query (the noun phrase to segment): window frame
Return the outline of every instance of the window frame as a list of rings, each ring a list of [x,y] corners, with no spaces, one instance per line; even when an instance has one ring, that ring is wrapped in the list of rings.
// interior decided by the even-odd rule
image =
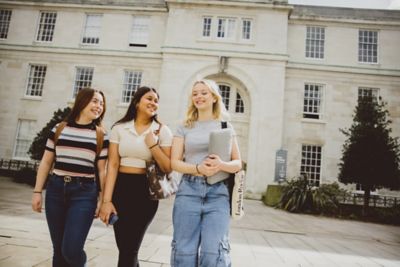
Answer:
[[[207,39],[211,39],[213,34],[213,25],[214,21],[213,16],[202,16],[202,32],[201,37]],[[209,32],[209,35],[206,36],[204,35],[205,31],[205,26],[206,28],[205,20],[208,19],[210,20],[209,29],[208,28]]]
[[[308,25],[306,26],[305,47],[305,58],[310,59],[321,60],[325,59],[325,46],[326,30],[325,32],[326,27],[322,26],[314,25]],[[320,39],[316,39],[316,37],[319,33]],[[312,34],[314,34],[314,39],[311,38]],[[314,32],[311,31],[314,30]],[[319,32],[316,31],[319,30]]]
[[[84,26],[83,27],[82,37],[81,40],[81,45],[88,46],[98,46],[100,43],[101,32],[102,28],[102,24],[103,14],[99,13],[86,13]],[[99,25],[88,26],[88,22],[90,17],[99,17]],[[88,33],[88,29],[92,29],[92,31],[96,32],[97,36],[98,37],[92,36],[87,36]],[[84,42],[85,38],[89,39],[87,40],[97,39],[97,42]]]
[[[151,16],[149,15],[134,15],[132,16],[132,20],[128,41],[128,46],[131,47],[148,47],[150,40],[150,34]],[[144,27],[144,29],[139,29],[141,28],[135,30],[135,19],[143,19],[148,23],[145,25],[136,25],[136,27]],[[140,37],[136,37],[134,36],[135,32],[137,35],[139,32],[139,36]],[[135,38],[140,38],[135,42],[133,42]],[[144,32],[144,37],[140,35],[141,34],[143,35]]]
[[[319,187],[322,183],[321,182],[322,178],[323,158],[323,146],[320,144],[316,144],[302,143],[301,146],[300,172],[300,176],[301,175],[307,174],[307,180],[313,185],[311,186],[315,186]],[[319,151],[315,151],[315,153],[319,153],[319,160],[318,158],[318,157],[314,157],[308,158],[306,154],[306,157],[303,157],[303,153],[310,153],[314,153],[313,149],[311,148],[316,148],[318,150],[319,147]],[[305,169],[303,172],[303,167],[306,168],[314,168],[316,169],[312,173],[308,172],[307,173]],[[308,147],[312,149],[310,150],[304,150],[305,147]],[[313,161],[315,161],[315,164],[313,164]],[[319,165],[317,165],[318,161],[319,161]],[[315,171],[319,169],[319,172]]]
[[[29,98],[38,98],[38,99],[42,98],[43,94],[43,90],[47,72],[47,65],[43,64],[29,63],[28,67],[27,80],[25,88],[24,97]],[[39,86],[40,87],[39,92],[41,92],[37,95],[32,95],[32,92],[34,92],[33,88],[33,84],[35,84]],[[36,76],[31,76],[38,72],[38,70],[34,70],[35,66],[37,68],[44,68],[44,72],[43,70],[39,71],[44,73],[43,75],[38,77]],[[38,83],[33,83],[35,79],[39,79],[41,81]],[[34,89],[37,91],[39,90]]]
[[[11,22],[12,14],[12,10],[10,9],[0,9],[0,40],[4,40],[8,39],[9,27]],[[3,14],[2,15],[3,11],[4,13],[9,12],[9,14]],[[3,37],[4,36],[6,37]]]
[[[14,144],[12,156],[13,159],[26,160],[30,158],[27,152],[29,151],[29,147],[32,142],[34,138],[33,138],[35,134],[34,132],[29,134],[32,138],[28,139],[29,138],[19,138],[21,129],[22,122],[33,123],[35,129],[35,124],[38,122],[35,120],[27,119],[23,119],[19,118],[17,123],[17,127],[14,142]],[[22,146],[22,147],[26,145],[26,143],[24,144],[19,144],[20,141],[24,141],[28,143],[28,147],[26,151],[26,157],[24,156],[17,155],[17,149]]]
[[[74,81],[72,95],[72,99],[75,99],[76,96],[80,90],[86,87],[91,87],[93,82],[94,72],[94,67],[84,66],[76,66],[75,69]],[[91,77],[90,82],[82,80],[83,81],[78,80],[80,81],[77,80],[78,76],[78,70],[83,70],[81,69],[91,70]],[[80,86],[78,86],[77,82],[84,83],[89,83],[88,85]],[[84,75],[90,75],[88,74],[82,74]],[[83,75],[81,74],[80,74],[81,77]]]
[[[324,84],[311,82],[306,82],[304,83],[303,92],[303,96],[302,101],[303,99],[302,106],[302,118],[304,119],[317,120],[315,121],[322,120],[324,116],[323,108],[324,109],[325,88],[326,86]],[[319,99],[319,107],[318,112],[307,112],[305,111],[306,107],[305,103],[306,101],[306,86],[311,87],[309,86],[320,87],[321,89],[319,95],[318,93]],[[316,100],[310,99],[307,101],[314,101]],[[313,109],[314,105],[310,107]],[[317,116],[318,117],[313,117],[313,116]]]
[[[143,79],[143,71],[139,70],[125,69],[124,72],[123,83],[121,92],[120,103],[122,105],[129,105],[133,96],[137,89],[141,86]],[[138,74],[139,83],[136,86],[132,81],[132,85],[127,82],[128,78],[128,73],[132,73],[133,77],[134,76],[133,80],[137,79],[135,74]],[[132,90],[132,92],[131,96],[128,96],[129,92],[131,89],[126,87],[128,87],[129,86],[136,87],[136,88]]]
[[[380,88],[375,87],[359,86],[357,89],[357,102],[359,102],[362,96],[363,97],[368,95],[360,95],[360,91],[365,91],[363,92],[369,91],[371,92],[371,96],[369,97],[373,97],[379,104],[380,96]]]
[[[240,40],[245,42],[249,42],[253,40],[253,19],[249,18],[241,17],[243,18],[240,18],[241,23],[240,24]],[[249,38],[243,38],[245,24],[244,26],[244,23],[246,21],[250,22],[249,31]]]
[[[225,41],[236,41],[237,39],[237,22],[238,18],[232,17],[218,16],[216,22],[217,20],[216,34],[215,38],[218,40]],[[226,35],[226,37],[224,36],[222,37],[218,36],[220,32],[220,23],[219,25],[220,20],[225,20],[226,22],[233,21],[234,23],[233,29],[231,28],[229,23],[225,23],[224,30],[226,31],[222,32]],[[232,36],[228,36],[227,34],[232,32]]]
[[[59,14],[55,11],[47,11],[43,10],[39,12],[39,16],[37,25],[35,42],[44,43],[52,43],[54,40],[55,29],[57,20],[57,14]],[[42,31],[42,19],[44,14],[55,14],[53,27],[50,29],[46,29],[52,34],[50,35],[46,35],[43,33],[48,33],[45,28]],[[42,39],[46,36],[50,36],[50,40],[44,40]],[[43,25],[51,25],[51,23],[48,23],[44,22]],[[44,18],[44,20],[48,19],[50,18]]]
[[[358,29],[358,49],[357,58],[358,63],[363,64],[379,64],[379,32],[378,30],[366,29]],[[368,46],[368,45],[374,46],[375,44],[376,54],[376,61],[368,61],[369,56],[368,53],[369,52],[368,47],[365,51],[366,51],[367,55],[362,54],[363,48],[361,47],[363,44]],[[377,33],[376,34],[376,44],[372,43],[362,43],[361,41],[362,37],[361,36],[361,32]],[[371,53],[375,52],[373,48]],[[367,61],[365,61],[365,58],[367,58]],[[371,57],[374,58],[373,54]]]

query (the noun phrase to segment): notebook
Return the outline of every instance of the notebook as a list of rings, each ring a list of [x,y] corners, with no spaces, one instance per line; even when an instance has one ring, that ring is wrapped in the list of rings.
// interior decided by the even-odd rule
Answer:
[[[228,128],[216,130],[210,133],[209,148],[208,150],[209,154],[215,154],[220,157],[222,161],[231,161],[232,141],[232,130]],[[207,183],[212,184],[216,183],[225,179],[229,177],[230,174],[226,172],[221,171],[211,176],[207,177]]]

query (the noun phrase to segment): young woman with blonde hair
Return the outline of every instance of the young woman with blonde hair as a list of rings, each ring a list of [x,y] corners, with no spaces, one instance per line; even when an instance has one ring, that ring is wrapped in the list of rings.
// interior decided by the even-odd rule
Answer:
[[[229,242],[228,238],[230,214],[229,196],[227,184],[223,181],[212,184],[207,183],[207,178],[221,171],[225,172],[227,177],[232,173],[239,171],[241,167],[241,160],[239,150],[232,125],[226,124],[232,133],[231,161],[222,161],[218,155],[208,153],[210,132],[220,129],[226,112],[218,86],[214,81],[208,80],[195,81],[190,93],[188,110],[184,123],[178,126],[173,139],[171,161],[172,169],[183,174],[175,200],[173,211],[173,225],[174,229],[172,245],[171,262],[171,267],[194,267],[201,266],[206,267],[231,266],[229,251]]]

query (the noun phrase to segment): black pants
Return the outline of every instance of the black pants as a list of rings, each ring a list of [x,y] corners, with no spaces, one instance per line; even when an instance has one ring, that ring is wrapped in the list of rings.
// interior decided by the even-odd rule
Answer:
[[[158,201],[150,200],[149,197],[149,189],[147,179],[145,174],[132,174],[118,173],[115,187],[113,195],[113,203],[118,213],[119,220],[114,225],[115,238],[119,252],[118,267],[139,267],[138,253],[146,230],[154,217],[158,207]]]

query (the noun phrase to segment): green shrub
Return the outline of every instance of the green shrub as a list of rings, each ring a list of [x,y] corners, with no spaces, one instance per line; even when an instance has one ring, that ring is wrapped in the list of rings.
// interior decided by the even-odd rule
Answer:
[[[344,190],[339,188],[339,186],[336,182],[331,184],[324,184],[319,187],[314,187],[304,175],[298,178],[288,181],[283,185],[282,194],[278,207],[291,212],[301,212],[323,214],[333,214],[338,213],[339,207],[339,198],[347,192]]]

